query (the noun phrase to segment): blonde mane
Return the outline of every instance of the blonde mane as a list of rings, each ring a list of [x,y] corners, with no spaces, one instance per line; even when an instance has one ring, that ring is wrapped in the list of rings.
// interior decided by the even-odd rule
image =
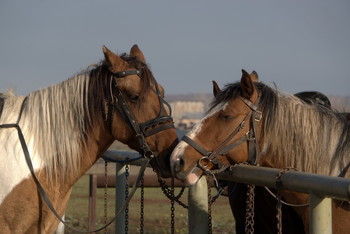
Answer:
[[[337,176],[340,172],[350,161],[350,128],[348,123],[340,117],[336,112],[318,105],[311,105],[303,103],[300,99],[292,95],[284,94],[276,92],[276,105],[274,105],[275,110],[264,117],[269,121],[265,121],[264,132],[264,140],[263,153],[262,157],[268,158],[268,157],[286,167],[293,167],[303,171],[321,174]]]
[[[30,149],[34,149],[30,153],[33,158],[39,157],[43,167],[46,171],[48,179],[55,181],[59,173],[62,180],[75,174],[79,171],[81,160],[86,152],[84,152],[85,146],[89,144],[87,136],[96,118],[94,120],[89,110],[95,105],[89,101],[90,78],[90,71],[87,70],[63,82],[29,94],[24,104],[23,112],[19,124],[25,136],[26,142]],[[13,123],[17,120],[24,97],[17,97],[12,94],[3,95],[6,99],[1,119],[1,123]],[[16,152],[22,151],[22,148],[16,144]]]

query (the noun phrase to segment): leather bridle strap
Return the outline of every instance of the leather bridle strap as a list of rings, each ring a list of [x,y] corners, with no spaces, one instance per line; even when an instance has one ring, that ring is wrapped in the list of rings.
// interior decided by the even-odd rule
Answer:
[[[256,139],[257,131],[256,132],[258,122],[262,119],[262,114],[260,110],[259,112],[257,106],[249,100],[241,97],[241,99],[251,110],[247,114],[242,121],[230,134],[218,147],[211,152],[207,150],[186,135],[181,140],[187,143],[203,156],[197,163],[197,167],[198,167],[205,173],[210,174],[217,173],[221,172],[229,166],[220,166],[219,156],[223,156],[227,154],[231,149],[247,141],[248,143],[248,162],[251,164],[256,164],[256,162],[259,157],[259,149],[258,144]],[[251,125],[249,130],[241,137],[236,140],[230,144],[229,143],[244,127],[246,123],[250,118],[251,122]],[[208,162],[218,165],[219,169],[214,170],[210,170],[206,169]],[[197,174],[197,170],[198,169],[194,168],[193,172]],[[258,103],[260,97],[258,97],[255,103]],[[207,164],[203,165],[202,166],[202,162]]]
[[[108,223],[101,227],[95,230],[91,231],[85,231],[77,229],[67,224],[58,213],[55,209],[47,194],[35,174],[33,165],[31,160],[29,151],[22,131],[19,125],[19,122],[23,113],[24,105],[27,99],[27,96],[23,101],[21,107],[18,119],[17,119],[16,123],[10,124],[4,124],[0,125],[0,128],[15,128],[17,131],[19,139],[25,158],[26,163],[28,167],[34,181],[42,198],[48,207],[58,220],[62,223],[67,227],[77,232],[82,233],[93,233],[98,232],[104,229],[116,220],[116,219],[126,208],[137,189],[138,184],[139,184],[148,165],[150,160],[147,157],[142,164],[137,178],[131,190],[127,199],[124,203],[120,210],[116,213],[115,217],[108,222]]]
[[[155,79],[153,79],[155,86],[155,91],[158,97],[160,108],[159,112],[157,117],[151,120],[139,124],[130,109],[127,103],[121,90],[116,87],[115,78],[121,78],[130,75],[136,74],[140,77],[141,72],[137,70],[129,70],[121,72],[113,73],[114,77],[111,81],[110,93],[111,99],[109,105],[108,116],[110,128],[111,126],[112,119],[111,115],[113,107],[117,108],[126,119],[134,131],[137,140],[140,147],[143,152],[143,155],[147,158],[152,158],[154,157],[153,153],[147,143],[146,138],[159,132],[170,128],[174,128],[173,120],[171,116],[162,116],[163,108],[163,104],[168,105],[171,112],[170,106],[162,99],[158,85]]]

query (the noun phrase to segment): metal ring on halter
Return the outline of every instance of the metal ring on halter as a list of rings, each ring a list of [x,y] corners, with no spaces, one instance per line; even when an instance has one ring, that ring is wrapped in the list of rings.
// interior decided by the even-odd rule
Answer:
[[[211,171],[206,168],[210,162],[211,164],[212,162],[213,161],[208,158],[210,157],[204,156],[202,158],[198,160],[197,164],[199,168],[203,170],[204,172],[208,172]],[[200,163],[204,160],[207,160],[207,163],[204,165],[203,165]]]
[[[246,135],[247,139],[247,141],[253,141],[257,138],[253,137],[250,136],[251,132],[250,130],[248,131],[247,131],[245,135]]]

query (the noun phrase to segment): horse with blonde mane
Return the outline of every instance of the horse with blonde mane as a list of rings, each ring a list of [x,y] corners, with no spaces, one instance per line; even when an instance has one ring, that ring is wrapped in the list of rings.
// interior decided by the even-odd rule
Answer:
[[[178,141],[167,103],[163,100],[164,92],[163,87],[157,83],[147,65],[143,54],[137,45],[133,45],[129,54],[116,55],[107,48],[103,46],[104,60],[95,66],[88,69],[63,82],[44,89],[33,92],[25,97],[8,93],[0,95],[0,221],[1,233],[53,233],[57,228],[59,221],[52,212],[38,190],[38,180],[59,216],[64,214],[71,191],[73,185],[97,160],[115,140],[121,141],[151,160],[152,166],[166,177],[170,177],[169,155]]]
[[[173,152],[171,158],[171,167],[174,175],[188,184],[195,184],[204,173],[222,171],[229,166],[239,163],[249,163],[261,166],[277,168],[294,168],[299,171],[332,176],[350,177],[349,167],[350,163],[350,124],[343,113],[339,113],[324,105],[311,105],[290,94],[280,92],[258,81],[258,75],[254,72],[250,74],[242,69],[242,78],[238,83],[228,84],[222,91],[214,81],[214,100],[206,115],[180,142]],[[334,200],[332,209],[333,233],[349,233],[350,229],[348,221],[350,217],[349,204]],[[291,204],[304,204],[308,202],[308,195],[295,192],[281,191],[282,199]],[[309,207],[293,207],[294,211],[302,221],[302,232],[309,233]],[[238,220],[237,233],[244,233],[244,221]],[[287,231],[294,226],[283,225],[283,232]],[[241,204],[231,204],[232,206],[244,208]],[[272,230],[271,233],[276,233],[275,229],[268,228],[264,230]],[[260,233],[259,227],[255,225],[255,230]],[[274,206],[264,208],[274,210]],[[255,197],[256,202],[260,197]]]

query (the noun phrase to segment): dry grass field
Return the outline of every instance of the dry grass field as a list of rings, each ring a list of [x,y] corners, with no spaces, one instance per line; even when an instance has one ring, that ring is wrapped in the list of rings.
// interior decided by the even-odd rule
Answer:
[[[154,234],[159,233],[171,233],[171,222],[170,201],[166,198],[161,189],[157,188],[145,188],[144,219],[144,233]],[[89,176],[85,175],[74,185],[72,193],[66,213],[66,220],[72,225],[81,229],[87,230],[88,220],[88,206],[89,184]],[[213,233],[234,233],[234,220],[229,205],[227,197],[219,197],[212,206],[212,226]],[[136,233],[140,233],[140,189],[137,190],[129,205],[128,233],[132,234]],[[188,210],[175,203],[175,233],[188,233]],[[96,227],[103,227],[104,217],[104,196],[105,188],[97,189],[97,196]],[[108,220],[114,217],[115,201],[115,188],[107,188],[108,200],[107,199],[108,214]],[[115,233],[115,224],[113,223],[107,228],[107,233]],[[128,149],[116,142],[110,149]],[[187,199],[188,189],[186,188],[181,201],[187,204]],[[76,232],[66,228],[64,233],[69,234]],[[217,191],[213,187],[212,192],[213,196]],[[175,193],[178,193],[179,188],[175,188]],[[104,229],[98,233],[105,233]]]
[[[145,188],[144,229],[144,233],[171,233],[170,202],[163,194],[160,188]],[[88,221],[88,192],[89,176],[83,176],[74,187],[66,214],[66,219],[72,225],[86,230]],[[229,205],[227,197],[221,197],[216,200],[212,207],[212,217],[213,233],[234,233],[234,222]],[[129,221],[128,229],[129,233],[139,233],[140,227],[140,190],[138,190],[129,205]],[[188,233],[187,209],[175,204],[175,233]],[[99,227],[103,225],[104,215],[104,189],[98,189],[97,194],[97,213],[96,211],[97,221],[96,226]],[[107,203],[108,209],[108,219],[113,219],[115,203],[114,197],[115,189],[110,187],[107,191],[108,197]],[[106,233],[114,233],[115,225],[111,224]],[[188,188],[184,193],[182,201],[187,204],[187,196]],[[76,233],[66,228],[65,233]],[[176,188],[175,192],[179,192],[179,188]],[[216,192],[214,188],[212,192],[214,194]],[[98,233],[105,233],[104,230]]]

